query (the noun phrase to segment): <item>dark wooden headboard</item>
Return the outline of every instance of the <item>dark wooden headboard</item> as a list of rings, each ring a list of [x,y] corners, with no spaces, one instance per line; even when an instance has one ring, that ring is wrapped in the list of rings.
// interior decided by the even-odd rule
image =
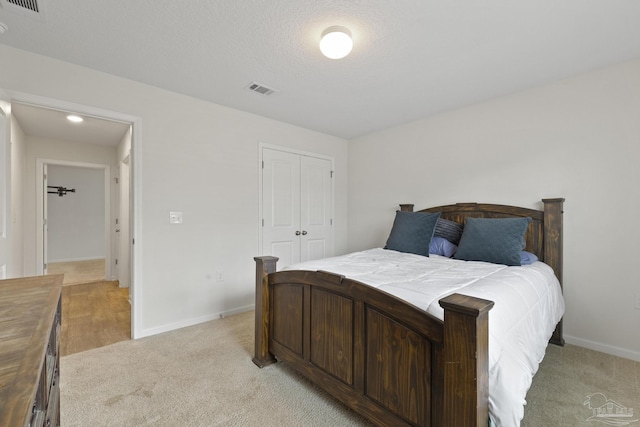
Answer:
[[[564,198],[553,198],[551,199],[542,199],[544,207],[543,211],[538,210],[506,205],[471,203],[458,203],[450,205],[433,207],[421,210],[420,212],[440,212],[442,218],[454,221],[464,225],[467,217],[481,218],[530,217],[532,220],[525,234],[526,250],[535,254],[541,260],[552,268],[562,287],[563,258],[563,206]],[[551,341],[557,344],[563,345],[562,332],[562,323],[560,323]],[[401,210],[406,211],[413,211],[414,204],[400,204]]]

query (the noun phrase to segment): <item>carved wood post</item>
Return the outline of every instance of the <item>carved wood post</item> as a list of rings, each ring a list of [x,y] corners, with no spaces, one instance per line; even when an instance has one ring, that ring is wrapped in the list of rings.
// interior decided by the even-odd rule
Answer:
[[[564,198],[558,198],[556,199],[542,199],[544,206],[544,251],[545,263],[551,266],[562,285],[562,222],[563,206]]]
[[[562,269],[563,261],[563,206],[564,198],[555,198],[553,199],[542,199],[544,206],[544,262],[552,268],[560,283],[562,290],[563,282],[563,273]],[[563,336],[563,324],[561,319],[549,341],[554,344],[562,346],[565,344]]]
[[[278,258],[270,256],[255,257],[256,265],[255,315],[255,334],[254,355],[253,362],[261,368],[276,361],[268,350],[269,340],[269,297],[268,274],[275,272]]]
[[[438,301],[445,311],[444,318],[444,379],[443,426],[452,427],[471,427],[486,426],[488,421],[488,314],[494,303],[490,301],[457,294],[453,294]]]

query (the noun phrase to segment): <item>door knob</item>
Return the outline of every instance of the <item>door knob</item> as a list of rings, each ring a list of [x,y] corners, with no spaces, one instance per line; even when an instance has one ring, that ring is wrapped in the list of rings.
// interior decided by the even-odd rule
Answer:
[[[307,231],[302,231],[302,235],[307,235]]]
[[[300,231],[296,231],[295,234],[297,236],[298,236],[302,233]]]

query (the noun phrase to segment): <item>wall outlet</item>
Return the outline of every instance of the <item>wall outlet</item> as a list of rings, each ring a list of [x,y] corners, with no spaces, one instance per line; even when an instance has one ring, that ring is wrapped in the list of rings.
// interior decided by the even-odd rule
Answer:
[[[217,282],[221,282],[225,280],[224,279],[223,272],[221,271],[217,271],[216,274],[216,280]]]
[[[181,224],[183,221],[183,213],[181,212],[170,212],[169,215],[169,220],[170,224]]]

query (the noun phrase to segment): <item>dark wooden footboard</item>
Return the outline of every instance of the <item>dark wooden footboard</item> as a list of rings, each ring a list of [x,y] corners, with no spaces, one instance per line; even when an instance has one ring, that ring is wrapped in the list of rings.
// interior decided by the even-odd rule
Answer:
[[[327,272],[286,271],[276,272],[276,257],[256,257],[256,322],[254,363],[261,367],[281,359],[354,410],[379,425],[452,426],[486,426],[488,419],[488,314],[493,302],[456,294],[439,301],[446,313],[443,321],[395,297],[355,281]]]

